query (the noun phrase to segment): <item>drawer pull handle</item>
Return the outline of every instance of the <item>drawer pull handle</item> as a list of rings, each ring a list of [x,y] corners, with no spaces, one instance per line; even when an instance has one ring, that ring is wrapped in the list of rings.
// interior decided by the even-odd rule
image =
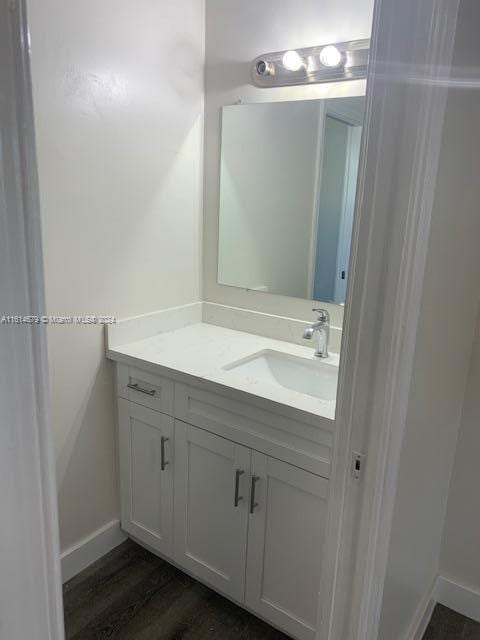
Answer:
[[[254,514],[255,508],[259,506],[257,502],[255,501],[256,485],[260,478],[259,476],[252,476],[251,481],[250,505],[250,514]]]
[[[244,473],[244,471],[240,469],[236,469],[235,484],[234,505],[237,508],[240,501],[243,500],[243,496],[239,496],[239,490],[240,478]]]
[[[169,438],[162,436],[161,439],[161,472],[165,471],[166,466],[170,463],[169,462],[165,460],[165,443],[168,442]]]
[[[142,387],[139,386],[138,383],[129,383],[128,382],[127,387],[134,390],[145,394],[150,396],[154,396],[157,390],[153,389],[146,389]]]

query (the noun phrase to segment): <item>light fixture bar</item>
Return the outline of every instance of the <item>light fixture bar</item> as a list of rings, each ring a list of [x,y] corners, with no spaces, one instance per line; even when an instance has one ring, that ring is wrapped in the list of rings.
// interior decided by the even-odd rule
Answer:
[[[263,88],[362,79],[366,77],[368,62],[370,39],[364,39],[339,43],[331,43],[324,45],[293,50],[287,50],[264,54],[256,58],[251,64],[251,74],[253,85]]]

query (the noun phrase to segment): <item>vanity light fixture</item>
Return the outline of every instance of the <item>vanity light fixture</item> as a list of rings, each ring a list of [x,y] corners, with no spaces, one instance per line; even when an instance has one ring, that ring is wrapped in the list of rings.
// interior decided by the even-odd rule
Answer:
[[[321,50],[320,55],[320,61],[324,66],[329,67],[338,67],[342,63],[343,59],[343,55],[337,47],[333,45],[327,45]]]
[[[294,50],[290,50],[285,52],[282,59],[282,63],[285,69],[289,71],[293,71],[295,72],[300,70],[305,64],[298,52]]]
[[[366,77],[370,43],[369,39],[358,40],[299,49],[282,51],[264,54],[256,58],[251,64],[251,75],[253,84],[259,87],[274,87],[362,79]]]

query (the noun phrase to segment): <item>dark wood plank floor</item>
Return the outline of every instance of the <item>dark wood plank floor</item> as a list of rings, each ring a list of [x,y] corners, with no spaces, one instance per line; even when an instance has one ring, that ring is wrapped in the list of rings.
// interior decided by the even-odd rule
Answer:
[[[130,640],[253,640],[288,640],[287,637],[131,541],[127,541],[64,585],[64,600],[66,635],[67,640],[102,640],[107,639]]]
[[[289,640],[287,637],[131,541],[127,541],[64,585],[64,599],[66,634],[67,640],[103,640],[107,639],[132,640]],[[438,604],[423,640],[480,640],[480,624],[462,616]]]
[[[441,605],[436,605],[429,627],[424,635],[423,640],[480,640],[480,623],[476,622],[457,613]]]

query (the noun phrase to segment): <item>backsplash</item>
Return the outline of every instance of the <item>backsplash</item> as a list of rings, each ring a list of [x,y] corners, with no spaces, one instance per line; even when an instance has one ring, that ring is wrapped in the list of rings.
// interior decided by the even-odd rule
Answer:
[[[116,324],[106,326],[106,347],[110,348],[147,338],[156,334],[170,331],[201,322],[306,346],[306,341],[302,338],[304,329],[315,320],[314,315],[308,320],[296,319],[207,302],[199,302],[159,311],[118,321]],[[332,316],[332,324],[330,330],[330,350],[336,354],[340,351],[342,331],[342,326],[335,326],[341,319],[341,314]]]

